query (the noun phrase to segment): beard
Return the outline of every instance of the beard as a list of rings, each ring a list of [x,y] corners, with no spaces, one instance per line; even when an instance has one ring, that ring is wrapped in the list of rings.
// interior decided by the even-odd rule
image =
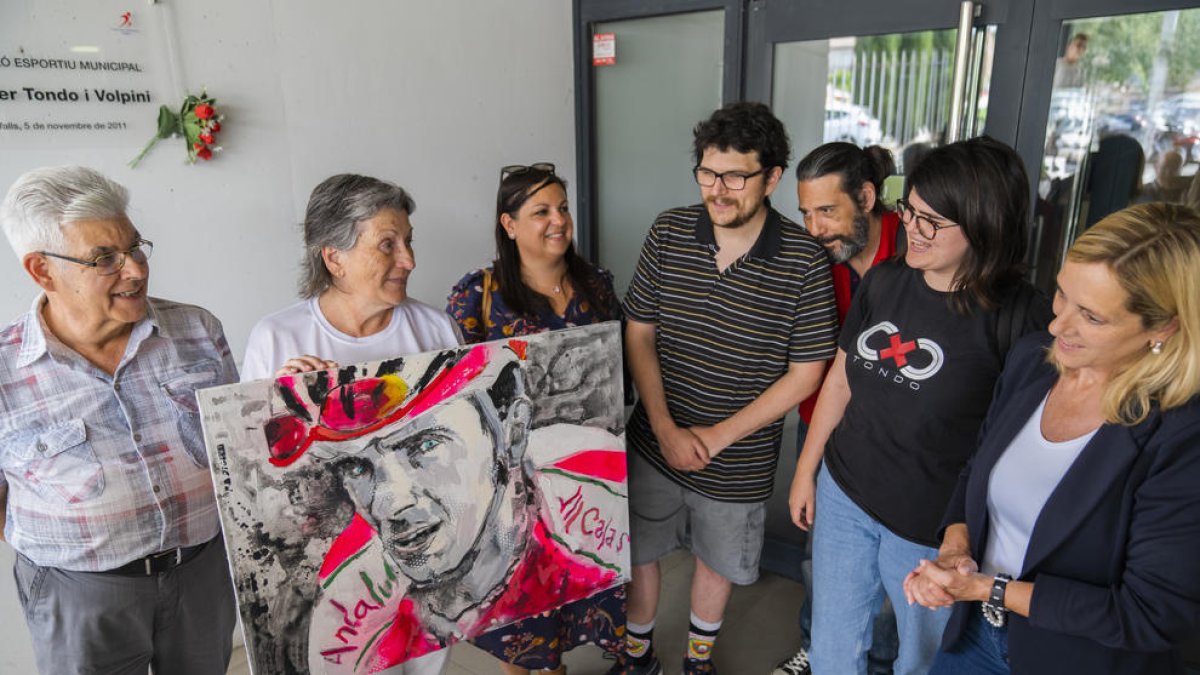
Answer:
[[[763,207],[764,203],[760,201],[755,209],[748,211],[738,210],[728,222],[720,223],[715,220],[712,216],[712,211],[709,209],[709,217],[715,227],[730,229],[736,229],[745,225],[758,214]],[[707,206],[717,201],[717,197],[709,197],[704,200]],[[733,202],[736,206],[736,201]]]
[[[828,236],[819,238],[819,242],[825,247],[834,263],[845,263],[866,248],[869,242],[870,218],[868,214],[856,205],[855,212],[852,222],[852,232],[851,236],[841,235]],[[829,245],[834,242],[838,242],[842,245],[835,251],[830,249]]]

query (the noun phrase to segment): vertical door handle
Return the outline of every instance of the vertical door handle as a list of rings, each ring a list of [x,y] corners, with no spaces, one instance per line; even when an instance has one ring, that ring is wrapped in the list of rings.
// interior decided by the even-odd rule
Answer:
[[[973,55],[972,42],[972,32],[978,5],[970,0],[964,0],[960,5],[960,16],[956,40],[954,68],[951,93],[951,113],[949,117],[945,142],[949,143],[961,140],[966,112],[966,91],[968,83],[968,73]]]

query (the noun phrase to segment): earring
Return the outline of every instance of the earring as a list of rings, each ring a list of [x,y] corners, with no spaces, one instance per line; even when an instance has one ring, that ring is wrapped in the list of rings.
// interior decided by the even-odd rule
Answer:
[[[1161,354],[1163,350],[1164,343],[1161,339],[1152,343],[1150,347],[1151,354],[1157,355]]]
[[[508,236],[510,240],[515,240],[516,236],[515,232],[510,232],[509,231]]]

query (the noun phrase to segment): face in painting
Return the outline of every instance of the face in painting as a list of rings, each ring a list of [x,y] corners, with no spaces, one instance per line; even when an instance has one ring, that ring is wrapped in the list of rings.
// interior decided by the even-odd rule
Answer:
[[[1051,352],[1057,363],[1068,369],[1088,368],[1107,373],[1123,363],[1145,353],[1153,342],[1168,339],[1174,331],[1174,327],[1152,330],[1144,328],[1141,318],[1127,309],[1128,295],[1106,265],[1098,263],[1081,263],[1067,260],[1059,272],[1057,288],[1053,304],[1055,319],[1050,323],[1049,330],[1056,339]]]
[[[88,329],[100,326],[131,325],[145,317],[147,311],[146,298],[149,270],[148,261],[137,263],[132,256],[126,256],[124,264],[117,273],[100,276],[94,268],[63,260],[47,258],[54,267],[51,300],[57,307],[55,314]],[[85,260],[91,260],[103,254],[129,250],[139,238],[137,231],[126,218],[77,221],[65,226],[66,251],[50,251]]]
[[[922,199],[914,187],[909,191],[908,200],[916,216],[901,220],[906,230],[908,244],[905,259],[909,267],[923,271],[926,283],[935,290],[946,292],[952,290],[954,279],[971,245],[960,227],[934,210]],[[941,227],[934,232],[935,237],[929,238],[922,234],[917,223],[917,217]]]
[[[481,457],[499,458],[496,439],[477,406],[491,406],[486,397],[453,399],[413,419],[350,442],[363,444],[363,450],[337,461],[333,467],[360,514],[377,530],[384,544],[405,575],[419,585],[431,583],[456,570],[478,546],[480,540],[494,518],[496,493],[505,487],[499,483],[497,464],[502,460],[482,461]]]
[[[805,227],[827,250],[835,263],[845,263],[866,248],[869,242],[870,219],[866,211],[848,194],[842,190],[842,179],[840,174],[829,174],[818,178],[797,182],[798,207],[803,216]],[[874,187],[866,183],[863,187],[865,197],[869,194],[872,203],[868,208],[873,207]]]
[[[514,216],[507,214],[501,215],[501,223],[510,237],[514,238],[522,261],[539,260],[553,262],[563,258],[573,239],[573,224],[566,195],[561,186],[554,182],[540,189],[527,199]]]
[[[776,166],[762,174],[757,152],[744,153],[731,150],[723,151],[711,147],[705,150],[697,170],[720,174],[737,173],[747,176],[744,187],[740,190],[732,190],[726,187],[723,180],[718,179],[709,187],[699,186],[707,210],[714,227],[739,228],[752,220],[764,209],[764,201],[775,189],[781,172]]]
[[[336,278],[336,287],[378,310],[391,308],[407,300],[407,280],[415,267],[415,258],[412,246],[412,229],[407,212],[386,208],[371,218],[358,223],[358,239],[351,249],[344,251],[327,249],[327,256],[332,259],[330,267]]]

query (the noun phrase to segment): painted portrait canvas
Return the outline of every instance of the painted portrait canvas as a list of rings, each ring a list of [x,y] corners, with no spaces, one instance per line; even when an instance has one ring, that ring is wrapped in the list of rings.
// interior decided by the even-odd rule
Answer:
[[[607,323],[280,378],[199,391],[206,441],[252,669],[256,675],[311,672],[341,675],[373,673],[521,619],[588,597],[628,581],[629,545],[623,426],[623,385],[619,323]]]

